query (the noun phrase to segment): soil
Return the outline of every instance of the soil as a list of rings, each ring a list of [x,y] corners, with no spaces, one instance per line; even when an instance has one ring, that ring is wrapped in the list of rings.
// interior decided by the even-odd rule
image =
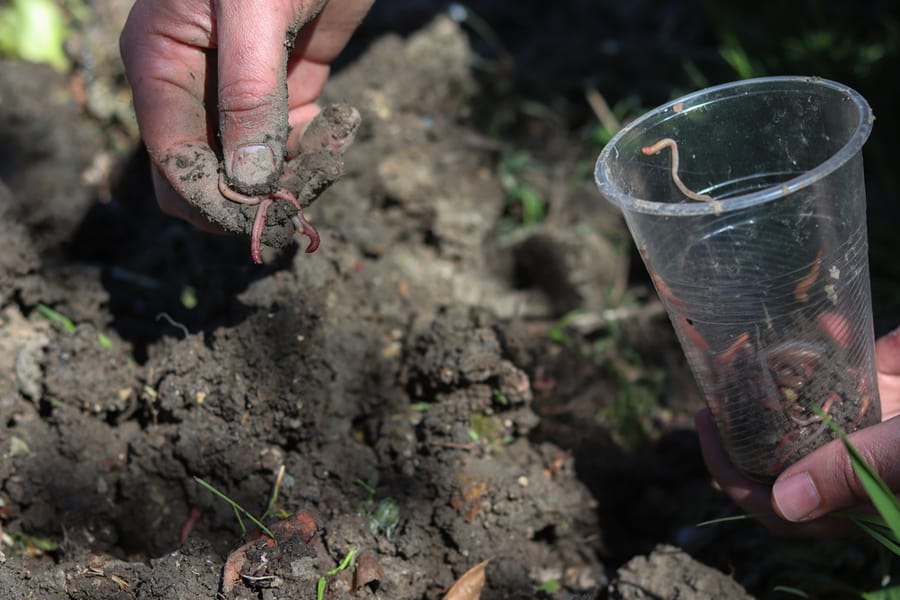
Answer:
[[[323,238],[318,253],[303,255],[296,241],[283,250],[265,249],[263,266],[250,263],[247,238],[210,236],[158,212],[146,160],[126,109],[97,109],[92,85],[123,86],[120,70],[89,72],[83,61],[66,77],[43,67],[8,61],[0,65],[0,232],[6,248],[0,259],[0,599],[314,598],[325,575],[325,598],[439,598],[472,566],[489,559],[482,598],[744,598],[786,581],[774,556],[807,547],[776,541],[751,521],[697,529],[695,523],[736,512],[705,474],[691,418],[702,403],[668,324],[644,277],[631,269],[631,245],[619,215],[599,200],[588,173],[593,156],[551,117],[529,119],[527,135],[543,167],[526,171],[519,182],[547,198],[547,215],[537,226],[509,228],[516,216],[498,166],[512,150],[476,125],[487,98],[472,74],[473,51],[458,24],[440,16],[410,36],[380,35],[332,78],[324,100],[357,106],[363,122],[344,158],[345,175],[306,210]],[[817,554],[815,567],[868,574],[871,564],[863,552]],[[208,485],[265,522],[279,542],[272,543]],[[352,551],[356,559],[342,570],[339,563]]]

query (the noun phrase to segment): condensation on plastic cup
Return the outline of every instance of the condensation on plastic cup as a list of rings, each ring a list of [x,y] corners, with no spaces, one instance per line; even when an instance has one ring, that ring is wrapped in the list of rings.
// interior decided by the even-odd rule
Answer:
[[[770,481],[786,466],[834,437],[816,410],[823,411],[850,432],[881,420],[874,364],[874,342],[868,272],[864,188],[861,151],[875,120],[865,99],[847,86],[818,78],[776,77],[736,82],[699,91],[663,105],[629,124],[601,152],[594,175],[602,195],[620,208],[716,422],[725,449],[737,467],[755,479]]]

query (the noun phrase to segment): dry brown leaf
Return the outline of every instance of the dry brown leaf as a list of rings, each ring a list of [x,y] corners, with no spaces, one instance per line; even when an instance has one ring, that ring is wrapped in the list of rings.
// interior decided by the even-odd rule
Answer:
[[[359,553],[355,560],[355,569],[352,589],[356,590],[370,583],[379,582],[384,580],[384,574],[373,551],[366,549]]]
[[[457,580],[444,596],[443,600],[479,600],[482,589],[486,581],[485,569],[490,561],[490,558],[472,567]]]

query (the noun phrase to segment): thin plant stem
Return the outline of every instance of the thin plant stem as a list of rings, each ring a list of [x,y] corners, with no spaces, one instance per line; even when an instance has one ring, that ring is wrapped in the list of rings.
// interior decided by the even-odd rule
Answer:
[[[246,531],[239,513],[242,513],[249,519],[277,544],[277,539],[270,529],[243,507],[210,484],[202,479],[195,476],[194,480],[215,495],[229,504],[233,509],[238,519],[240,525],[244,534],[246,534]]]

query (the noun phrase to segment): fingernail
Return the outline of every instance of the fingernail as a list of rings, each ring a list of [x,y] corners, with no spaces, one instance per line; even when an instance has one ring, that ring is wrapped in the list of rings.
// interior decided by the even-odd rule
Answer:
[[[268,184],[276,168],[274,153],[269,146],[262,144],[251,144],[239,148],[234,151],[230,171],[231,178],[244,187],[248,188]]]
[[[821,505],[821,498],[808,472],[803,472],[776,482],[773,488],[773,495],[774,501],[782,515],[790,521],[801,521],[806,519]]]

